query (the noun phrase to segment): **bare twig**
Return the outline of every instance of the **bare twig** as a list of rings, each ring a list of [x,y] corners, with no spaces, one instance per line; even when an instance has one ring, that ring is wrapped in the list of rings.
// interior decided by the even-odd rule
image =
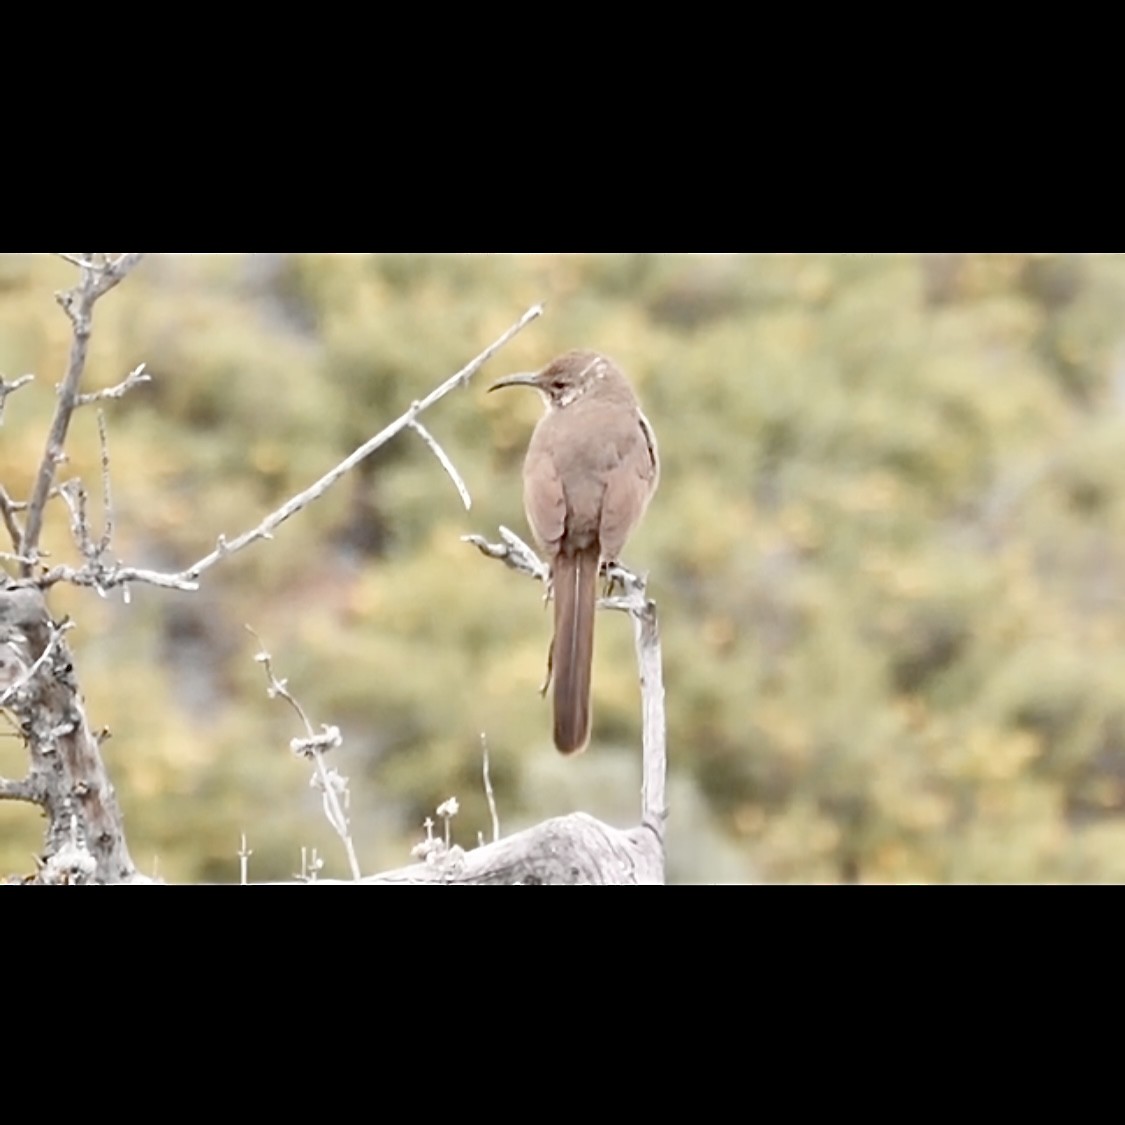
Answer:
[[[164,588],[190,592],[198,589],[200,585],[179,575],[153,571],[142,568],[114,565],[95,568],[87,564],[80,568],[61,565],[52,568],[33,582],[39,589],[46,589],[60,582],[64,582],[81,587],[91,587],[103,591],[137,582]]]
[[[18,692],[30,682],[38,671],[50,658],[53,652],[57,648],[66,632],[74,627],[74,623],[67,618],[57,624],[52,626],[48,642],[39,656],[12,682],[0,693],[0,707],[7,705],[9,701],[15,697]]]
[[[37,558],[46,502],[52,486],[57,465],[65,458],[65,443],[71,417],[78,400],[78,387],[85,369],[94,306],[98,299],[119,283],[143,257],[139,254],[124,254],[102,265],[82,259],[76,262],[82,270],[78,286],[55,296],[72,322],[73,336],[67,371],[58,389],[58,402],[29,502],[27,518],[18,551],[22,557]],[[32,575],[33,565],[25,563],[20,567],[24,578]]]
[[[0,516],[6,528],[13,547],[18,551],[22,536],[22,532],[15,515],[17,508],[16,504],[12,501],[4,487],[0,484]]]
[[[444,846],[446,851],[450,851],[451,843],[451,821],[459,813],[459,803],[455,797],[451,797],[437,806],[436,812],[445,822],[444,835]]]
[[[346,812],[349,797],[346,778],[337,771],[326,766],[324,758],[325,751],[338,747],[342,741],[339,730],[334,726],[323,726],[320,734],[315,733],[304,709],[288,689],[287,681],[278,679],[273,672],[272,659],[259,636],[250,626],[245,626],[261,647],[254,659],[263,666],[268,682],[267,694],[271,698],[282,698],[295,710],[306,730],[306,739],[291,739],[291,748],[295,753],[312,761],[315,769],[313,784],[322,791],[324,814],[344,845],[353,879],[358,880],[361,874]]]
[[[248,860],[253,855],[253,850],[247,847],[247,839],[245,833],[241,833],[240,844],[240,848],[238,854],[240,862],[240,885],[247,885],[248,881]]]
[[[110,546],[114,527],[113,520],[113,509],[109,465],[109,458],[105,416],[103,411],[99,409],[97,413],[103,489],[103,532],[95,551],[94,558],[100,558]]]
[[[408,426],[424,411],[459,386],[464,385],[489,358],[543,311],[542,305],[534,305],[522,317],[468,364],[421,400],[415,401],[405,413],[367,441],[310,487],[292,498],[268,516],[255,528],[228,542],[221,537],[217,549],[174,577],[192,581],[221,559],[241,549],[257,539],[270,538],[273,530],[322,494],[344,474]]]
[[[483,756],[483,781],[491,817],[493,842],[500,839],[500,829],[499,820],[495,798],[490,777],[490,768],[489,755],[486,737],[482,731],[481,741]]]
[[[56,488],[70,513],[72,537],[80,553],[86,561],[80,572],[90,580],[86,583],[74,583],[91,585],[104,597],[106,588],[99,578],[112,568],[103,562],[103,557],[110,546],[113,529],[113,513],[107,438],[104,413],[98,410],[98,423],[101,459],[103,498],[103,531],[96,545],[92,540],[87,511],[88,495],[84,484],[78,477],[65,481]]]
[[[631,574],[620,567],[614,567],[612,573],[625,587],[624,596],[600,599],[605,608],[621,610],[629,614],[633,625],[642,701],[642,824],[656,833],[657,839],[663,844],[667,810],[665,793],[667,752],[666,743],[665,692],[662,675],[662,659],[656,605],[646,594],[646,581],[644,577]]]
[[[510,568],[546,583],[549,576],[549,568],[539,558],[535,551],[511,530],[502,525],[499,529],[502,541],[496,544],[490,543],[481,535],[471,534],[462,536],[462,541],[473,544],[486,556],[502,560]]]
[[[12,382],[6,382],[0,375],[0,425],[3,425],[4,409],[7,396],[33,380],[35,375],[29,374],[24,374]]]
[[[103,498],[103,531],[97,543],[93,542],[89,525],[87,510],[88,495],[84,483],[77,478],[66,481],[53,490],[61,496],[70,513],[72,537],[85,561],[81,571],[90,579],[88,583],[74,583],[93,585],[104,597],[106,586],[101,580],[102,576],[115,568],[102,561],[111,544],[114,524],[107,430],[104,412],[99,409],[97,413]]]
[[[273,672],[272,665],[272,658],[265,648],[262,638],[247,624],[246,629],[255,639],[259,643],[260,649],[254,658],[258,663],[262,664],[269,683],[267,691],[269,698],[280,698],[289,703],[298,715],[310,738],[314,737],[311,723],[303,708],[293,695],[287,690],[287,681],[277,679]]]
[[[76,406],[82,406],[110,399],[120,399],[134,387],[151,381],[152,376],[144,370],[146,365],[142,362],[121,382],[111,387],[105,388],[98,391],[78,395],[76,399]]]
[[[444,846],[439,838],[435,838],[433,834],[434,821],[428,815],[423,822],[426,837],[411,849],[411,855],[428,862],[442,850]]]
[[[457,470],[440,445],[420,422],[415,419],[409,423],[410,428],[414,430],[431,449],[457,489],[466,510],[470,510],[472,502],[467,487]]]
[[[411,854],[423,860],[428,871],[442,881],[454,878],[463,870],[466,854],[464,848],[451,843],[451,821],[459,813],[459,803],[454,796],[438,805],[435,813],[444,820],[444,832],[442,837],[435,837],[433,832],[434,822],[428,815],[423,822],[426,837],[412,848]]]
[[[318,883],[318,874],[324,865],[324,861],[318,854],[318,850],[314,847],[301,846],[301,871],[298,877],[301,882],[308,883]]]
[[[91,543],[86,511],[87,496],[84,484],[77,477],[60,483],[57,490],[70,514],[72,536],[82,555],[88,559],[94,556]]]
[[[6,800],[21,801],[36,804],[43,804],[42,787],[30,778],[15,780],[0,778],[0,800]]]
[[[61,581],[107,590],[115,586],[137,582],[186,591],[198,590],[200,575],[223,559],[260,539],[271,539],[274,529],[324,494],[338,479],[404,429],[411,426],[419,415],[459,386],[466,385],[479,368],[520,331],[543,313],[542,303],[528,309],[523,316],[466,365],[422,399],[412,403],[407,411],[363,444],[311,486],[293,497],[267,516],[254,528],[229,541],[220,535],[215,549],[178,574],[159,572],[135,567],[103,566],[94,574],[87,568],[54,567],[35,582],[38,587],[45,588]]]

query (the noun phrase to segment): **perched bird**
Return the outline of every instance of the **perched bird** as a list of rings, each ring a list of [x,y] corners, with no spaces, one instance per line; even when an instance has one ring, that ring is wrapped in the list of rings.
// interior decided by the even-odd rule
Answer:
[[[582,751],[588,742],[590,726],[590,689],[597,579],[600,565],[617,562],[627,539],[643,515],[658,483],[659,465],[655,436],[620,368],[608,356],[589,350],[572,350],[556,358],[536,373],[511,375],[496,382],[489,390],[512,386],[532,386],[542,394],[547,410],[532,434],[523,469],[524,503],[529,525],[548,561],[554,601],[554,632],[549,663],[554,679],[554,742],[564,755]]]

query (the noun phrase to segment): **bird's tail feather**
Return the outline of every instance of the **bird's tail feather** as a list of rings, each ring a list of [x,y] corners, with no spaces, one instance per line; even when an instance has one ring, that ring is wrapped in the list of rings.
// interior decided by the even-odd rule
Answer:
[[[560,753],[571,754],[585,749],[590,732],[590,694],[594,620],[599,554],[597,546],[572,554],[560,554],[554,561],[555,632],[553,643],[554,707],[554,741]]]

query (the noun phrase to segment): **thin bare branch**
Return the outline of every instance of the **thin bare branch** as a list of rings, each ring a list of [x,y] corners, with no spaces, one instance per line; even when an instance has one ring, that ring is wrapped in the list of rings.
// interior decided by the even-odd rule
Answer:
[[[254,851],[248,848],[246,834],[243,832],[240,839],[240,848],[238,854],[240,862],[240,885],[247,885],[248,881],[248,862]]]
[[[11,683],[0,693],[0,706],[6,706],[11,699],[32,680],[41,667],[49,660],[54,650],[60,644],[64,634],[74,627],[74,623],[65,618],[62,622],[52,626],[49,639],[41,654]]]
[[[10,382],[6,382],[0,375],[0,426],[3,426],[4,411],[6,400],[9,395],[23,386],[33,381],[35,375],[29,374],[25,374]]]
[[[312,785],[321,791],[325,816],[345,846],[350,869],[354,880],[361,879],[361,871],[351,834],[347,811],[349,796],[346,778],[336,770],[326,766],[324,752],[337,747],[343,742],[339,730],[334,726],[322,726],[322,734],[315,734],[306,712],[287,687],[287,681],[278,679],[273,671],[272,659],[259,636],[249,625],[245,627],[259,644],[259,650],[254,659],[263,666],[268,681],[267,694],[270,698],[280,698],[289,703],[299,716],[306,730],[306,739],[291,739],[291,748],[295,753],[312,761],[315,769]]]
[[[184,570],[177,573],[163,573],[135,567],[101,565],[95,572],[89,566],[78,569],[62,566],[53,568],[35,582],[43,589],[61,581],[107,590],[116,586],[137,582],[186,591],[198,590],[200,575],[225,558],[260,539],[272,539],[274,530],[292,516],[324,494],[339,478],[414,422],[417,416],[458,387],[467,383],[480,367],[519,332],[543,313],[543,304],[537,304],[528,309],[518,320],[464,367],[423,398],[413,403],[407,411],[367,441],[307,489],[292,497],[262,520],[258,526],[229,541],[220,535],[215,549]]]
[[[58,492],[70,514],[71,534],[82,555],[88,559],[93,557],[93,549],[91,544],[86,509],[87,496],[85,486],[79,478],[73,478],[58,485]]]
[[[301,846],[301,872],[296,877],[300,883],[309,884],[315,884],[319,881],[318,876],[324,865],[324,861],[318,854],[318,850],[314,847]]]
[[[103,492],[103,531],[93,557],[100,559],[110,546],[114,529],[112,496],[109,467],[108,443],[105,416],[100,408],[97,412]]]
[[[287,702],[296,712],[305,728],[308,737],[313,739],[314,735],[312,725],[302,706],[288,690],[286,680],[280,680],[274,675],[271,655],[266,651],[264,642],[251,626],[245,625],[246,631],[250,633],[259,644],[259,651],[255,656],[255,661],[262,665],[268,680],[267,695],[271,698],[280,698]]]
[[[83,258],[77,255],[63,253],[59,253],[55,255],[65,261],[82,269],[96,269],[100,268],[97,264],[86,258]]]
[[[12,544],[18,553],[20,543],[22,539],[22,531],[15,516],[17,508],[16,503],[12,501],[4,487],[0,484],[0,519],[2,519]],[[22,556],[20,562],[25,561]]]
[[[141,363],[121,382],[113,386],[77,396],[76,405],[83,406],[109,399],[120,399],[134,387],[152,381],[152,376],[145,370],[145,364]]]
[[[443,845],[446,853],[451,852],[451,821],[459,813],[459,803],[456,797],[451,797],[437,806],[436,812],[444,820],[444,836]]]
[[[502,525],[498,528],[503,542],[494,544],[489,542],[481,535],[471,534],[462,536],[462,541],[470,543],[488,557],[500,559],[510,568],[546,583],[549,577],[549,570],[533,549],[511,530]]]
[[[490,768],[489,755],[486,737],[482,731],[481,738],[483,757],[483,781],[490,812],[492,825],[492,838],[494,842],[500,839],[500,829],[499,820],[495,798],[490,777]]]
[[[77,286],[55,296],[72,322],[73,336],[67,370],[58,390],[58,402],[29,501],[27,518],[17,553],[28,558],[37,558],[46,502],[51,490],[57,465],[65,458],[65,444],[71,417],[78,400],[78,387],[85,369],[94,306],[97,300],[120,282],[142,258],[142,254],[125,254],[101,266],[80,259],[81,277]],[[23,577],[31,576],[34,564],[21,565]]]
[[[64,582],[80,587],[94,588],[104,592],[116,587],[126,587],[132,583],[137,582],[164,588],[190,592],[199,590],[199,583],[176,575],[139,568],[115,565],[96,567],[87,564],[80,568],[58,565],[33,581],[37,588],[46,589],[60,582]]]
[[[470,510],[472,503],[467,487],[453,464],[437,441],[421,423],[414,419],[409,423],[410,428],[414,430],[431,449],[457,489],[466,510]]]
[[[656,605],[646,594],[646,578],[631,573],[618,565],[610,569],[611,580],[621,581],[625,591],[622,596],[601,599],[599,604],[609,609],[621,610],[629,614],[633,626],[642,702],[642,824],[655,832],[659,841],[663,842],[667,816],[666,795],[666,733],[665,692],[662,675],[662,659]]]
[[[15,780],[0,778],[0,800],[21,801],[41,805],[43,801],[42,787],[30,778]]]
[[[306,490],[293,497],[263,520],[258,526],[230,541],[221,538],[216,549],[175,577],[193,580],[223,558],[241,549],[257,539],[270,538],[273,530],[312,501],[317,499],[344,474],[412,423],[416,417],[457,387],[467,383],[473,374],[497,351],[543,311],[542,304],[532,307],[513,325],[468,364],[421,400],[414,402],[406,412],[371,438]]]

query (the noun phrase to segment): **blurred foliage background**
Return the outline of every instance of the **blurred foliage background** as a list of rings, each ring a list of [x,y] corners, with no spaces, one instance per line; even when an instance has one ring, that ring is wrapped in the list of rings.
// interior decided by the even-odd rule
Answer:
[[[104,747],[138,865],[174,881],[235,881],[239,833],[248,834],[251,879],[285,878],[299,867],[301,845],[318,847],[329,875],[345,875],[342,849],[324,822],[304,764],[288,752],[296,717],[265,695],[251,624],[315,722],[338,723],[346,740],[335,764],[351,778],[353,830],[365,871],[402,864],[438,801],[459,797],[455,837],[468,847],[490,823],[481,783],[481,734],[486,734],[504,831],[579,808],[623,826],[639,816],[639,699],[628,620],[600,614],[596,641],[593,745],[583,757],[563,761],[550,745],[548,705],[537,696],[550,625],[538,589],[459,541],[505,522],[524,534],[519,463],[541,406],[534,394],[485,395],[489,381],[581,345],[608,351],[629,373],[662,444],[663,484],[624,561],[648,572],[662,618],[671,764],[670,878],[682,882],[1123,881],[1125,871],[1125,256],[954,255],[151,256],[98,306],[85,390],[114,383],[144,360],[155,381],[107,407],[119,556],[132,564],[177,570],[253,524],[466,362],[537,300],[548,312],[425,419],[469,483],[475,507],[467,514],[432,453],[405,433],[276,533],[210,571],[197,595],[135,587],[132,602],[58,587],[51,609],[78,622],[70,637],[93,723],[113,731]],[[28,494],[69,348],[69,323],[51,296],[76,281],[72,266],[47,256],[0,256],[0,374],[38,378],[9,399],[0,437],[0,480],[15,497]],[[42,837],[34,809],[0,802],[0,872],[28,870]],[[96,418],[89,408],[76,415],[60,479],[79,474],[99,494]],[[22,776],[25,758],[9,723],[0,721],[0,775]],[[74,559],[64,511],[53,507],[44,544],[57,559]]]

